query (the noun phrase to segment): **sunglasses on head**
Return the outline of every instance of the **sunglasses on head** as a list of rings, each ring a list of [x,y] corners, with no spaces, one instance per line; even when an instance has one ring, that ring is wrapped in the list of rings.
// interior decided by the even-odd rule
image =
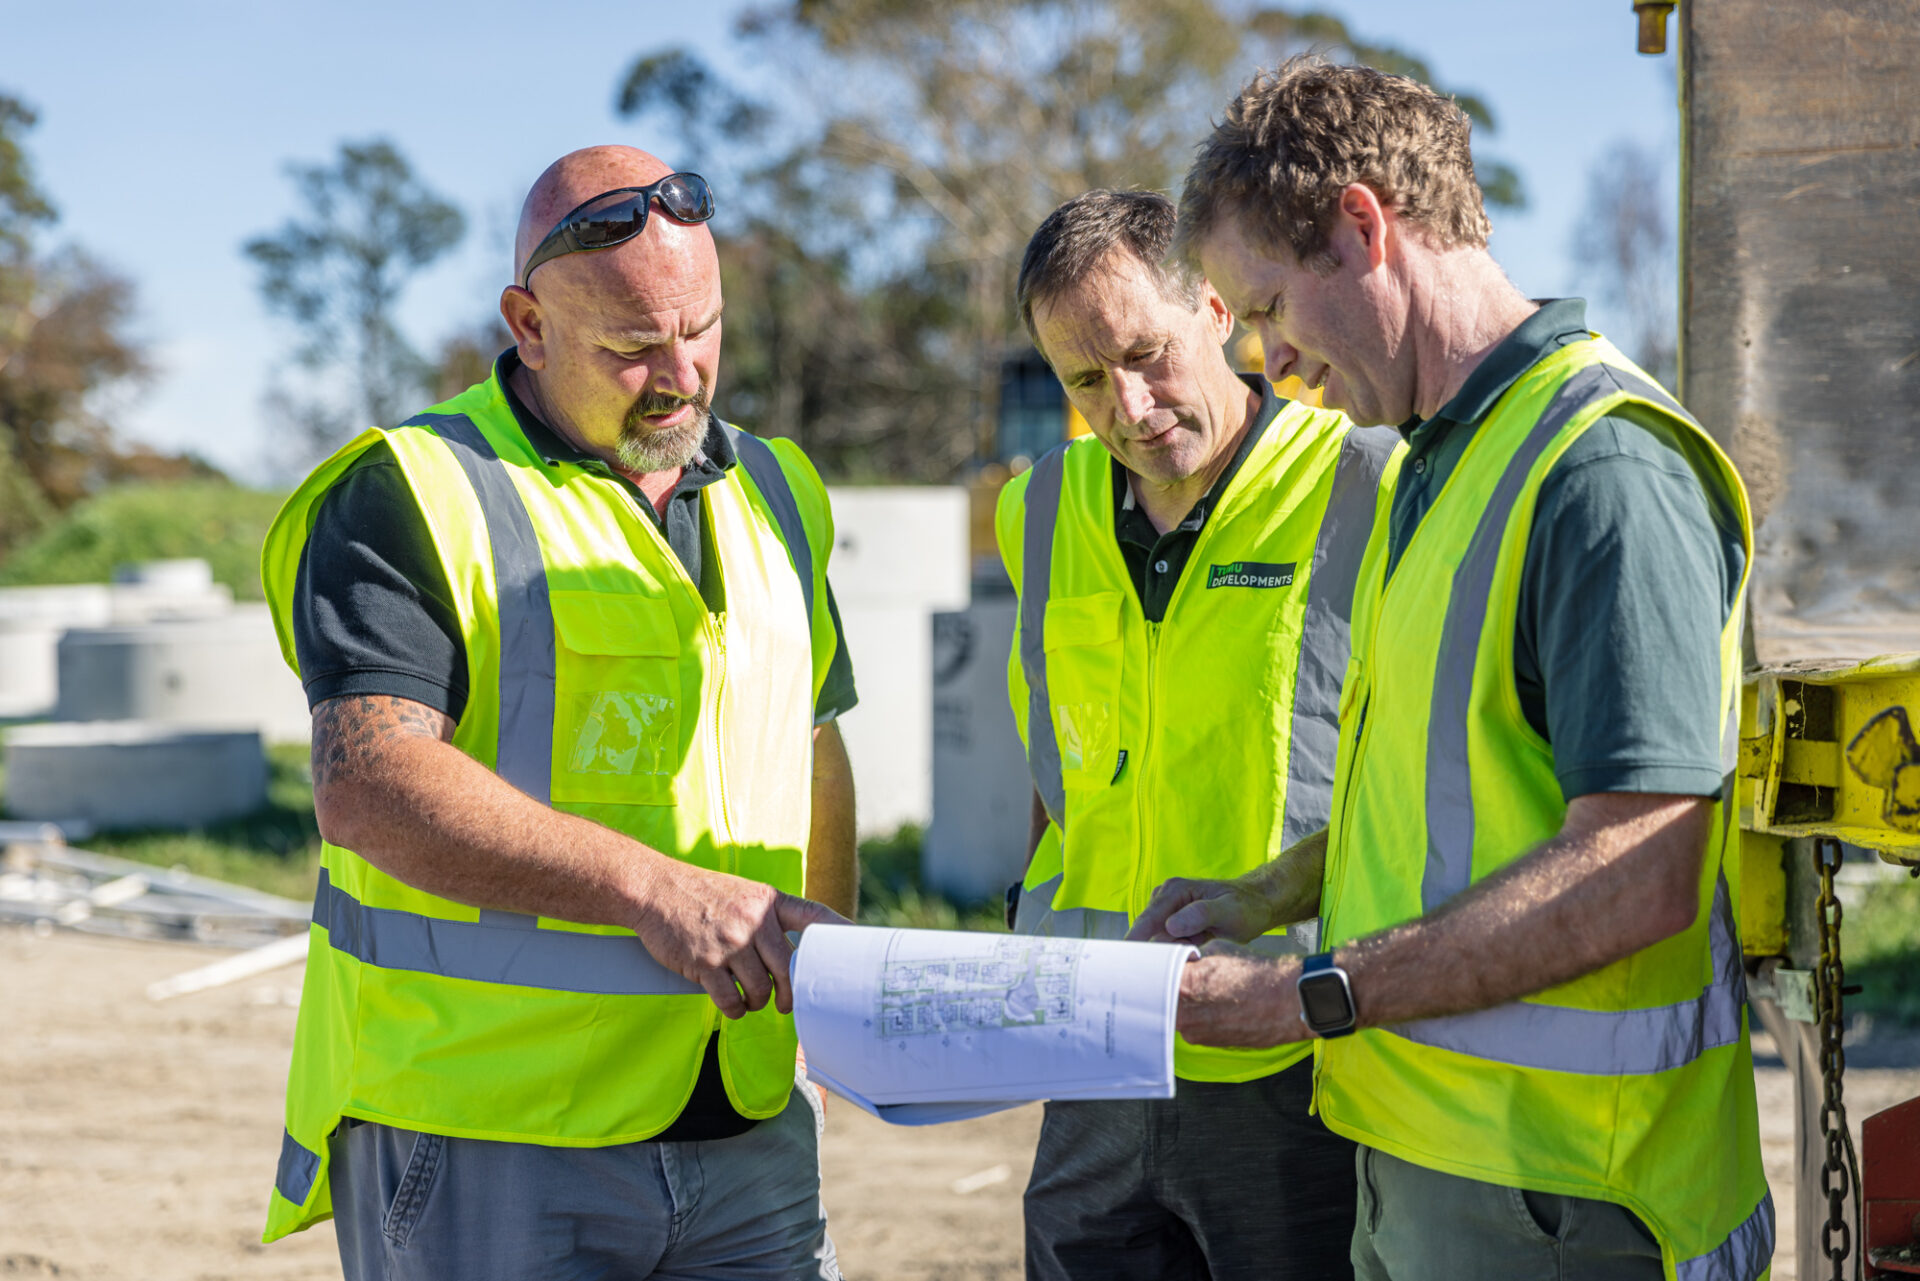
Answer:
[[[531,254],[521,276],[521,288],[526,288],[533,270],[552,258],[571,253],[602,249],[618,245],[641,234],[655,199],[669,216],[685,224],[709,221],[714,212],[713,194],[706,180],[698,174],[675,172],[645,186],[614,189],[592,197],[564,215]]]

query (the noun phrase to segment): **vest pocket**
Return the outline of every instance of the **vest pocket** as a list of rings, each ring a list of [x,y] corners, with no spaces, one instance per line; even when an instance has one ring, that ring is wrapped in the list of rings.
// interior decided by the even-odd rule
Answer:
[[[1063,785],[1084,788],[1106,787],[1114,778],[1118,757],[1119,699],[1124,668],[1124,645],[1120,633],[1121,595],[1112,591],[1048,602],[1044,628],[1049,701],[1059,753]]]
[[[680,639],[671,605],[661,598],[612,596],[581,592],[554,592],[552,598],[557,635],[553,799],[618,804],[671,804],[682,757]]]

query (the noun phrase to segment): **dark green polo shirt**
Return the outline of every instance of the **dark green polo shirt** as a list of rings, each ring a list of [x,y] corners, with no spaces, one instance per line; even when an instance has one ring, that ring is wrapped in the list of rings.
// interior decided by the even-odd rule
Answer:
[[[1719,634],[1743,573],[1745,555],[1739,530],[1713,501],[1672,437],[1662,430],[1610,415],[1589,428],[1552,467],[1542,485],[1525,556],[1515,640],[1515,681],[1526,720],[1552,745],[1555,771],[1566,799],[1601,791],[1718,796],[1721,785]],[[1549,353],[1587,336],[1584,300],[1548,300],[1484,359],[1454,398],[1431,419],[1410,421],[1401,428],[1409,443],[1390,514],[1389,576],[1483,419],[1519,376]]]
[[[1116,460],[1110,460],[1113,482],[1116,538],[1147,620],[1161,622],[1205,522],[1284,403],[1276,397],[1262,376],[1240,375],[1249,388],[1263,395],[1253,420],[1226,469],[1176,526],[1161,534],[1134,499],[1125,468]]]

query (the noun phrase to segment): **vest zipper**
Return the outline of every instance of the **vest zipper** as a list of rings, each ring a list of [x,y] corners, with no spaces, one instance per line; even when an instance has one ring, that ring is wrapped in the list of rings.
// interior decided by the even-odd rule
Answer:
[[[727,792],[724,760],[720,747],[718,728],[722,724],[723,703],[727,673],[727,653],[725,633],[726,614],[708,613],[706,626],[715,658],[710,724],[717,731],[709,735],[716,792],[716,807],[726,850],[726,870],[733,874],[738,872],[737,842],[732,829],[730,807]]]
[[[1148,621],[1146,625],[1147,647],[1147,668],[1145,684],[1145,709],[1141,731],[1140,760],[1134,781],[1139,852],[1128,898],[1128,913],[1130,922],[1143,911],[1151,888],[1149,872],[1154,862],[1146,800],[1151,788],[1145,775],[1157,758],[1153,749],[1157,680],[1157,654],[1161,623]],[[1116,707],[1116,724],[1120,720]]]

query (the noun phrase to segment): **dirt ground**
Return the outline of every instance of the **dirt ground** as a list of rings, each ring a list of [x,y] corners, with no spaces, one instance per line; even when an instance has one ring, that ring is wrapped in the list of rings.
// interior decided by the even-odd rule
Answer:
[[[294,1024],[297,969],[157,1004],[143,995],[146,984],[218,958],[206,949],[0,927],[0,1278],[55,1277],[102,1281],[213,1281],[217,1278],[323,1278],[339,1276],[330,1224],[267,1247],[258,1242],[265,1197],[279,1147],[281,1094]],[[890,1128],[843,1104],[833,1104],[823,1153],[823,1177],[831,1227],[847,1275],[857,1281],[984,1281],[1021,1275],[1020,1200],[1040,1120],[1031,1107],[968,1123],[913,1130]],[[1783,1068],[1759,1069],[1763,1140],[1785,1242],[1791,1241],[1791,1089]],[[1846,1093],[1855,1119],[1920,1091],[1920,1054],[1901,1067],[1850,1068]],[[1775,1279],[1792,1281],[1790,1250],[1783,1250]]]

